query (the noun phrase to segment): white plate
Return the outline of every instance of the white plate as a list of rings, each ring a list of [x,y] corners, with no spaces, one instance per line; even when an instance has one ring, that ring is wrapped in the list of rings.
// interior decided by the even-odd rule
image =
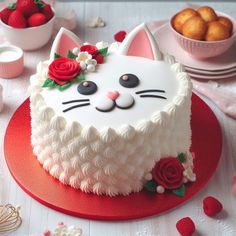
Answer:
[[[213,71],[203,70],[197,69],[190,67],[189,67],[185,65],[186,70],[190,71],[188,72],[196,73],[204,75],[222,75],[230,73],[236,72],[236,67],[231,68],[226,70],[218,71]]]

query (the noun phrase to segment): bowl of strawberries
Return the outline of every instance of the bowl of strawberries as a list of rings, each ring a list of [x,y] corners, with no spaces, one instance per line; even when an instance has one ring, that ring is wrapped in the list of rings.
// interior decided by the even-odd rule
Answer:
[[[19,47],[25,50],[35,50],[42,47],[48,42],[51,37],[55,18],[55,12],[53,8],[48,4],[43,1],[39,0],[17,0],[16,2],[11,4],[7,7],[0,11],[0,24],[2,28],[4,35],[10,43]]]

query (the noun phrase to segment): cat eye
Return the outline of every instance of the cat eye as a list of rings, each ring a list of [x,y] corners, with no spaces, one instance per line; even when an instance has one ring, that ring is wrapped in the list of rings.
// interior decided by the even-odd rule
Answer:
[[[139,78],[136,75],[132,74],[125,74],[121,76],[119,80],[119,83],[124,87],[129,88],[133,88],[137,86],[138,86],[139,82]]]
[[[90,81],[85,81],[81,82],[78,86],[77,89],[80,94],[86,95],[90,95],[96,92],[97,90],[97,86],[94,82]]]

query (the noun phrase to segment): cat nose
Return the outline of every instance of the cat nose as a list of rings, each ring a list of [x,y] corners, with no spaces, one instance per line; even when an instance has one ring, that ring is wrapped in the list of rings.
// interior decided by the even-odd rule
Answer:
[[[120,93],[119,92],[115,90],[116,91],[108,91],[107,95],[106,96],[112,100],[114,101],[119,97]]]

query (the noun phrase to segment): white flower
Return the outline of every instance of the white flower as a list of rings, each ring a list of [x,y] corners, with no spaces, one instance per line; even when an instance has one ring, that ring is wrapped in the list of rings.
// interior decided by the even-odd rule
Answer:
[[[90,59],[92,59],[92,54],[91,56],[88,52],[84,51],[85,52],[81,52],[79,53],[77,59],[76,57],[76,61],[80,63],[81,62],[83,62],[81,61],[85,62]]]
[[[77,47],[73,48],[72,52],[74,55],[78,55],[79,53],[79,49],[80,48]]]
[[[87,64],[87,71],[92,72],[96,71],[95,70],[95,66],[93,64],[89,64],[88,66]]]
[[[188,168],[184,170],[183,174],[186,178],[192,182],[196,181],[196,177],[195,172],[194,174],[191,168]]]
[[[87,61],[86,59],[86,64],[89,65],[91,64],[95,66],[97,65],[97,61],[94,59],[88,59]]]
[[[86,63],[87,62],[81,61],[80,64],[81,69],[84,70],[85,70],[87,66]]]
[[[102,42],[98,42],[96,45],[96,47],[99,49],[97,50],[101,49],[106,48],[109,46],[108,42],[100,41]]]
[[[118,51],[118,49],[120,45],[120,43],[119,42],[115,42],[111,44],[108,49],[108,53],[112,53]]]

